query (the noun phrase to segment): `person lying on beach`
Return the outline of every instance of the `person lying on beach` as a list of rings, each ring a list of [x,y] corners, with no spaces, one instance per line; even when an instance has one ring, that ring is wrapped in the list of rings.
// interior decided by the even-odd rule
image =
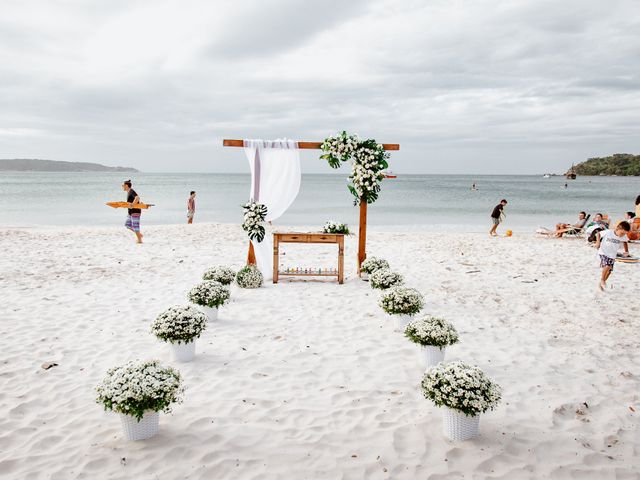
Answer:
[[[628,211],[625,215],[625,221],[629,222],[631,224],[636,216],[634,212]]]
[[[140,203],[140,199],[137,193],[132,188],[132,184],[131,179],[123,182],[122,188],[127,194],[127,202],[133,207],[128,209],[128,213],[125,224],[126,228],[134,232],[136,236],[138,244],[143,244],[142,240],[143,236],[140,230],[140,223],[141,209],[135,208],[135,204]]]
[[[609,222],[604,219],[602,213],[597,213],[594,217],[593,221],[587,224],[586,230],[587,236],[587,241],[590,243],[594,243],[596,240],[596,232],[603,231],[609,228]]]
[[[579,217],[577,223],[573,224],[559,223],[556,226],[555,236],[560,237],[565,233],[575,232],[583,228],[586,223],[586,212],[582,211],[579,213]]]
[[[607,281],[613,270],[618,250],[622,244],[624,251],[623,257],[629,256],[627,233],[631,230],[628,222],[622,221],[616,226],[615,230],[607,230],[596,233],[596,246],[600,260],[600,265],[602,269],[601,278],[599,285],[600,290],[604,291]]]

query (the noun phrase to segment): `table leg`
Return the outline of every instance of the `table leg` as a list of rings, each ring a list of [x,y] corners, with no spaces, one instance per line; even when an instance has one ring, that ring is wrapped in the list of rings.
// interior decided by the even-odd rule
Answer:
[[[277,236],[274,236],[273,249],[273,282],[274,284],[278,283],[279,263],[279,240]]]
[[[344,237],[340,235],[338,243],[339,248],[338,257],[338,280],[339,284],[343,284],[344,278]]]

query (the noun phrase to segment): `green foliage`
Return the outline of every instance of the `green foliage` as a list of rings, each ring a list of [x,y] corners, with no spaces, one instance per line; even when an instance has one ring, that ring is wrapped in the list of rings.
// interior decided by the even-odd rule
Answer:
[[[593,176],[602,175],[635,176],[640,176],[640,155],[624,154],[616,154],[607,157],[591,158],[575,166],[574,170],[577,175]]]

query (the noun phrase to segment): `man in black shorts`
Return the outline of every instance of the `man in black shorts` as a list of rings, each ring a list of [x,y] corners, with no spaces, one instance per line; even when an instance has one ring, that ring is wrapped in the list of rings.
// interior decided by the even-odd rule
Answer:
[[[507,199],[502,199],[500,203],[494,208],[491,214],[492,226],[489,232],[490,236],[498,236],[496,232],[497,227],[501,222],[501,217],[503,214],[503,210],[507,203]]]
[[[135,233],[137,239],[137,243],[141,244],[143,236],[140,231],[140,223],[141,209],[137,208],[129,208],[127,218],[125,223],[125,227],[131,230]],[[139,196],[132,188],[132,184],[131,180],[124,181],[122,187],[127,194],[127,203],[134,205],[140,202]]]

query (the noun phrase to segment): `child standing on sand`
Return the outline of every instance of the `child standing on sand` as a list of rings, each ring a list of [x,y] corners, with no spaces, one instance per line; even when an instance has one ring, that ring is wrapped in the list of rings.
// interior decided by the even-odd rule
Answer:
[[[188,224],[192,224],[195,212],[195,199],[196,193],[195,191],[191,191],[187,203],[187,214]]]
[[[502,199],[500,203],[494,208],[491,214],[492,224],[489,234],[492,236],[498,236],[496,232],[497,227],[501,222],[501,218],[503,214],[504,216],[503,210],[507,203],[507,199]]]
[[[602,232],[597,232],[596,248],[598,248],[598,253],[602,270],[601,278],[599,288],[604,291],[608,279],[614,267],[616,255],[622,243],[624,250],[624,256],[628,256],[628,239],[627,234],[630,230],[629,222],[623,221],[616,226],[614,230],[609,229]]]

